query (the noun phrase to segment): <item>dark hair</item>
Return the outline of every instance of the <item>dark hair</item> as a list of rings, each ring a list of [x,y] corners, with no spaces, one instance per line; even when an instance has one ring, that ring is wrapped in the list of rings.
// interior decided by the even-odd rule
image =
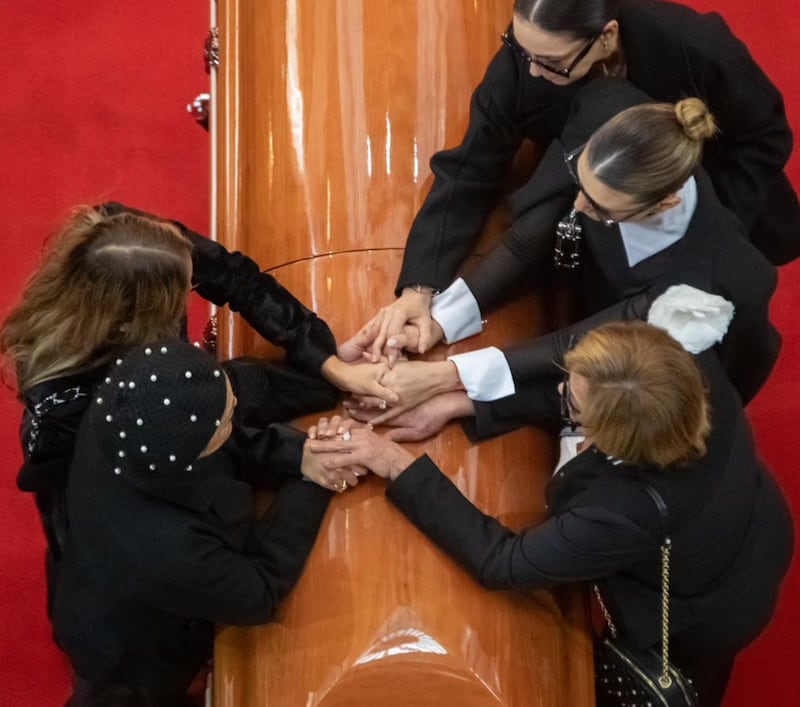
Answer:
[[[621,0],[515,0],[514,13],[545,31],[554,33],[567,32],[578,38],[588,38],[597,36],[609,21],[616,18]]]
[[[716,134],[717,126],[707,106],[699,98],[686,98],[675,104],[643,104],[626,109],[607,122],[593,134],[586,148],[589,167],[597,178],[610,188],[630,195],[642,204],[653,203],[673,193],[682,186],[694,171],[702,157],[703,142]]]

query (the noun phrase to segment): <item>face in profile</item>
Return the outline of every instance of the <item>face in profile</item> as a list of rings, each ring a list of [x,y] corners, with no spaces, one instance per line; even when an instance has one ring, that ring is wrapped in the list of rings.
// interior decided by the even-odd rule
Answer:
[[[515,15],[507,42],[527,63],[531,76],[542,78],[556,85],[568,85],[586,76],[596,62],[606,57],[607,53],[600,35],[590,38],[577,38],[566,32],[548,32],[531,22],[523,20]]]
[[[199,458],[207,457],[217,451],[230,437],[232,433],[233,423],[233,415],[237,403],[237,399],[233,391],[229,378],[225,375],[226,393],[226,406],[220,419],[220,423],[206,447],[199,456]]]

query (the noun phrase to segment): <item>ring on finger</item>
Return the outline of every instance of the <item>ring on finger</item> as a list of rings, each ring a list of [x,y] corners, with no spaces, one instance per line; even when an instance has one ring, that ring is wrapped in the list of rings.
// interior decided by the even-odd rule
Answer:
[[[381,399],[378,405],[379,409],[384,410],[386,409],[387,405],[386,400]]]

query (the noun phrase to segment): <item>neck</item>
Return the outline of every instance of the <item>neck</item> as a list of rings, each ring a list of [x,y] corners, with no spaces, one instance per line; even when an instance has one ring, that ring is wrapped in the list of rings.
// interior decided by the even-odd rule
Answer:
[[[601,64],[601,69],[604,75],[622,78],[627,78],[627,68],[622,47],[618,46],[616,51],[609,55]]]

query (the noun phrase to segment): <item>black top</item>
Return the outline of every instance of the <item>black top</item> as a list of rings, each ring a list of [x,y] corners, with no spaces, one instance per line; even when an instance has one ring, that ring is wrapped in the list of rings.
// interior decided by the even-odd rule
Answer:
[[[698,96],[708,104],[722,131],[707,147],[703,162],[723,203],[738,214],[751,238],[775,263],[787,262],[800,254],[800,208],[793,190],[782,172],[793,145],[781,95],[717,13],[701,14],[681,5],[653,0],[628,0],[622,3],[618,18],[629,80],[656,101],[674,102],[688,96]],[[574,93],[591,78],[560,88],[543,78],[531,76],[525,64],[504,44],[494,57],[472,98],[468,128],[460,145],[435,154],[431,160],[434,183],[411,228],[397,289],[416,282],[445,289],[472,248],[503,186],[513,157],[525,137],[544,148],[562,131]]]

